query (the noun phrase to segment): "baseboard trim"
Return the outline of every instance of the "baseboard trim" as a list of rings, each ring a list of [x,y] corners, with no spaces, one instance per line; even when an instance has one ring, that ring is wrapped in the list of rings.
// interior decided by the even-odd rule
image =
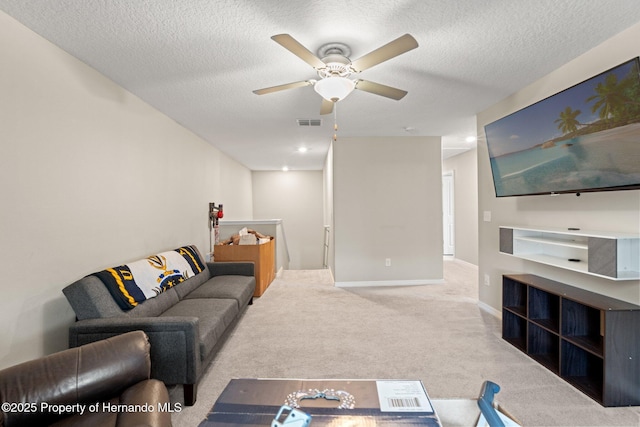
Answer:
[[[334,283],[335,285],[335,280],[332,269],[329,266],[327,269],[330,275],[331,279],[331,283]]]
[[[420,285],[443,284],[445,283],[444,279],[417,279],[415,280],[398,280],[376,281],[349,281],[335,282],[335,286],[343,288],[352,287],[371,287],[394,286],[416,286]]]
[[[479,301],[478,303],[478,307],[482,310],[490,314],[499,319],[503,318],[502,317],[502,313],[491,306],[483,302]]]

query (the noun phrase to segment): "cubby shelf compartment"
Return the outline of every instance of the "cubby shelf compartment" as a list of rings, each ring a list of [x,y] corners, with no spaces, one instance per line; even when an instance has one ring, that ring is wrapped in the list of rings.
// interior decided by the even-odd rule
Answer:
[[[557,334],[559,334],[560,315],[560,297],[557,295],[551,294],[533,287],[529,287],[529,313],[528,317],[531,321],[548,330]]]
[[[527,260],[618,281],[625,280],[640,280],[640,236],[636,234],[593,231],[571,229],[500,226],[500,252]]]
[[[504,280],[503,285],[506,290],[503,294],[503,307],[516,314],[527,317],[527,286],[517,281]]]
[[[559,374],[559,360],[560,349],[559,351],[560,342],[559,335],[553,333],[547,330],[537,326],[533,323],[528,324],[528,341],[527,354],[539,363],[549,369],[556,374]]]
[[[568,299],[563,301],[562,308],[562,315],[563,321],[562,334],[565,339],[582,348],[598,356],[602,357],[603,353],[603,347],[604,323],[603,319],[604,313],[597,309]]]
[[[603,359],[588,352],[581,348],[563,340],[562,345],[561,371],[560,376],[568,382],[586,394],[599,402],[603,402],[603,390],[604,386],[603,377],[604,368],[603,363]]]
[[[519,349],[526,352],[527,340],[527,323],[525,318],[505,310],[503,317],[503,339]]]
[[[640,306],[608,297],[534,275],[503,275],[503,338],[541,364],[604,406],[640,406]]]

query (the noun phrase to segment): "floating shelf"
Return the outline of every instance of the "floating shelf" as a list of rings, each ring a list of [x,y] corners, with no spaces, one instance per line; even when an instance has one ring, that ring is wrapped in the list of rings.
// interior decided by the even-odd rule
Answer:
[[[640,235],[635,234],[574,230],[555,228],[537,228],[506,226],[500,226],[500,252],[523,259],[612,280],[640,280]]]

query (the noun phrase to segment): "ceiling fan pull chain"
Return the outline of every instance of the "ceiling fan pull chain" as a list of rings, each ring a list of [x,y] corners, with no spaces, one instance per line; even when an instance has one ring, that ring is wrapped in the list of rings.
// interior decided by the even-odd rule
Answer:
[[[334,109],[333,107],[334,115],[334,131],[333,140],[334,142],[337,141],[337,133],[338,129],[337,118],[337,102],[334,102]]]

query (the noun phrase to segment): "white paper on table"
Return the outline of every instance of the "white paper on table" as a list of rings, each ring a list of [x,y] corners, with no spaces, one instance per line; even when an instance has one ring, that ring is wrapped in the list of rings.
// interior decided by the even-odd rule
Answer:
[[[423,385],[420,381],[388,380],[380,380],[376,382],[381,412],[434,412]]]

